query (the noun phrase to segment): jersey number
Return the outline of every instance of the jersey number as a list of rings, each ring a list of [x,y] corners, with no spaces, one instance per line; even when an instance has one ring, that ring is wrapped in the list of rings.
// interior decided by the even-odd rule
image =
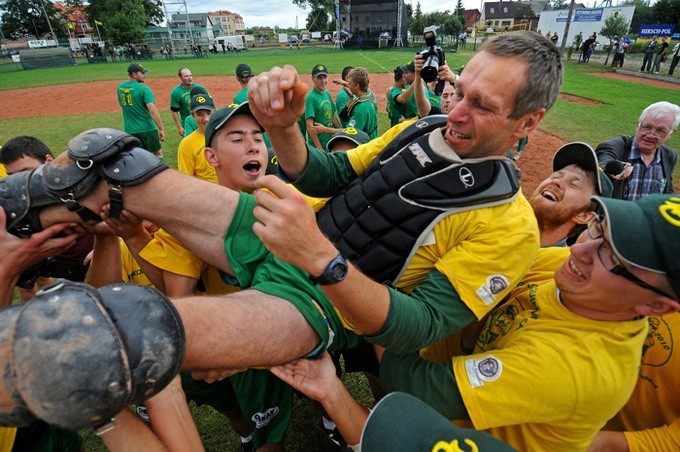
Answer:
[[[120,102],[122,106],[131,106],[133,105],[133,101],[132,94],[121,93],[120,96]]]

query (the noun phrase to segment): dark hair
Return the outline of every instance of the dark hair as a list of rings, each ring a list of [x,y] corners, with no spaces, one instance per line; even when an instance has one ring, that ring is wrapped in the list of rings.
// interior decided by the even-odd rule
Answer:
[[[10,164],[25,156],[34,158],[44,163],[48,155],[53,157],[52,153],[45,143],[35,137],[25,136],[17,136],[7,141],[0,149],[0,163],[5,164]]]
[[[550,40],[535,32],[513,32],[495,36],[484,43],[481,50],[500,57],[506,57],[519,58],[527,63],[526,79],[524,85],[518,90],[515,101],[515,107],[510,117],[516,119],[527,113],[543,109],[549,110],[554,104],[558,96],[562,80],[562,69],[559,50]]]
[[[341,79],[345,81],[347,81],[347,77],[350,72],[355,68],[351,66],[347,66],[343,68],[341,75]]]

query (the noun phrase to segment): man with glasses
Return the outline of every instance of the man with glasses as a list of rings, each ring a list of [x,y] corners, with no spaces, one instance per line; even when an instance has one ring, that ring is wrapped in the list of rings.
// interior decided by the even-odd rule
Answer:
[[[520,450],[585,450],[601,426],[625,404],[637,381],[640,358],[648,331],[647,316],[659,316],[677,311],[680,306],[680,198],[666,195],[651,195],[635,202],[595,197],[596,214],[572,248],[542,248],[531,270],[504,303],[491,312],[478,335],[471,354],[453,357],[450,361],[437,363],[426,361],[417,354],[400,355],[388,350],[382,356],[380,378],[385,391],[405,391],[420,398],[451,419],[470,420],[475,429],[483,429]]]
[[[635,136],[621,136],[600,144],[596,150],[599,164],[613,180],[614,185],[613,198],[635,200],[653,193],[674,193],[672,176],[673,170],[677,162],[677,155],[675,151],[664,144],[670,138],[680,122],[680,109],[677,105],[662,101],[648,106],[642,113],[638,121]]]

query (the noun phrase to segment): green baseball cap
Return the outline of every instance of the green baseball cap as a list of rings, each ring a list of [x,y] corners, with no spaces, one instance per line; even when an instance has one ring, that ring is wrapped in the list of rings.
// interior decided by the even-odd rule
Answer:
[[[415,73],[415,65],[413,61],[409,61],[406,65],[403,66],[404,70],[404,72]]]
[[[610,179],[599,166],[596,154],[592,147],[586,143],[580,142],[573,142],[564,145],[558,149],[553,158],[553,171],[558,171],[571,164],[575,164],[581,168],[590,171],[598,176],[594,182],[597,194],[598,196],[612,197],[613,185]]]
[[[486,433],[472,429],[464,429],[457,426],[419,399],[405,393],[395,392],[387,395],[372,410],[364,427],[360,443],[362,452],[379,452],[390,451],[413,452],[444,450],[471,450],[501,452],[516,450],[510,446]],[[452,447],[459,444],[459,448]]]
[[[134,73],[139,72],[147,73],[150,69],[144,68],[139,64],[135,63],[131,63],[128,67],[127,71],[129,75],[130,74]]]
[[[205,144],[208,148],[211,144],[211,141],[215,133],[229,121],[229,119],[235,115],[244,114],[255,118],[251,112],[248,101],[241,104],[231,104],[214,112],[211,117],[206,127],[205,134]]]
[[[344,140],[348,140],[352,142],[357,146],[367,143],[371,140],[369,136],[366,132],[357,129],[353,127],[347,127],[338,132],[334,134],[328,142],[326,146],[327,149],[331,149],[333,143],[339,141]]]
[[[208,110],[215,111],[215,106],[212,97],[207,94],[201,93],[191,96],[191,101],[190,105],[191,109],[191,113],[199,110]]]
[[[621,260],[638,267],[655,272],[665,273],[670,282],[676,297],[680,301],[680,195],[659,195],[648,195],[634,202],[630,201],[598,197],[592,198],[607,218],[606,224],[613,249]]]
[[[394,69],[393,73],[396,77],[400,78],[406,71],[406,66],[404,65],[399,65]]]
[[[312,72],[312,77],[316,77],[320,75],[328,75],[328,70],[326,66],[322,64],[318,64],[313,67]]]
[[[242,63],[237,65],[235,72],[236,76],[242,78],[246,78],[250,77],[254,75],[252,69],[248,64]]]

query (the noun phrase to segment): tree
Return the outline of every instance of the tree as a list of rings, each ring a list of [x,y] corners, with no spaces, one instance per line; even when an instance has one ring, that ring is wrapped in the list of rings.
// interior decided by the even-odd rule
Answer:
[[[311,10],[311,11],[307,17],[306,24],[306,29],[310,31],[327,31],[335,28],[334,22],[329,20],[329,15],[327,11],[323,7],[319,7]]]
[[[460,17],[464,22],[465,14],[465,8],[463,2],[463,0],[457,0],[456,9],[455,7],[454,14]]]
[[[656,19],[655,23],[674,24],[676,31],[680,28],[680,0],[658,0],[655,4],[653,8]]]
[[[552,0],[551,3],[551,8],[554,10],[561,10],[568,9],[569,7],[569,2],[568,4],[566,0]]]
[[[604,36],[610,39],[610,40],[619,37],[623,34],[627,33],[629,29],[629,24],[623,16],[618,14],[615,14],[605,19],[604,25],[600,31],[600,35]]]
[[[0,0],[0,10],[5,11],[2,15],[2,32],[5,37],[9,37],[13,39],[19,39],[28,36],[34,36],[37,38],[47,37],[52,38],[47,18],[44,13],[46,12],[48,16],[57,37],[63,37],[67,36],[66,29],[59,26],[59,24],[62,19],[59,13],[51,2],[47,1],[43,3],[41,0]]]
[[[605,19],[604,26],[600,29],[600,34],[610,39],[610,42],[628,32],[629,24],[623,16],[615,13],[615,14]],[[611,44],[608,48],[607,56],[604,64],[606,67],[613,46]]]
[[[117,0],[118,6],[118,10],[112,14],[106,16],[101,19],[108,36],[114,45],[121,45],[132,44],[144,40],[146,36],[145,29],[147,23],[147,19],[144,8],[139,0]]]
[[[422,35],[425,24],[423,19],[423,15],[419,0],[416,5],[415,11],[412,18],[408,23],[408,29],[413,36],[418,35]]]
[[[116,0],[89,0],[89,4],[86,9],[90,21],[97,20],[105,24],[108,29],[109,16],[110,17],[121,11],[123,5],[126,1]],[[143,18],[144,23],[144,27],[160,24],[164,20],[163,5],[162,0],[133,0],[135,6],[141,6],[141,10],[134,8],[138,11],[142,11],[140,17],[129,17],[136,23]],[[84,0],[70,0],[74,4],[82,4]]]
[[[622,4],[631,6],[635,6],[635,12],[630,25],[630,30],[636,34],[640,29],[641,25],[646,24],[655,23],[654,10],[650,5],[649,0],[627,0]]]

